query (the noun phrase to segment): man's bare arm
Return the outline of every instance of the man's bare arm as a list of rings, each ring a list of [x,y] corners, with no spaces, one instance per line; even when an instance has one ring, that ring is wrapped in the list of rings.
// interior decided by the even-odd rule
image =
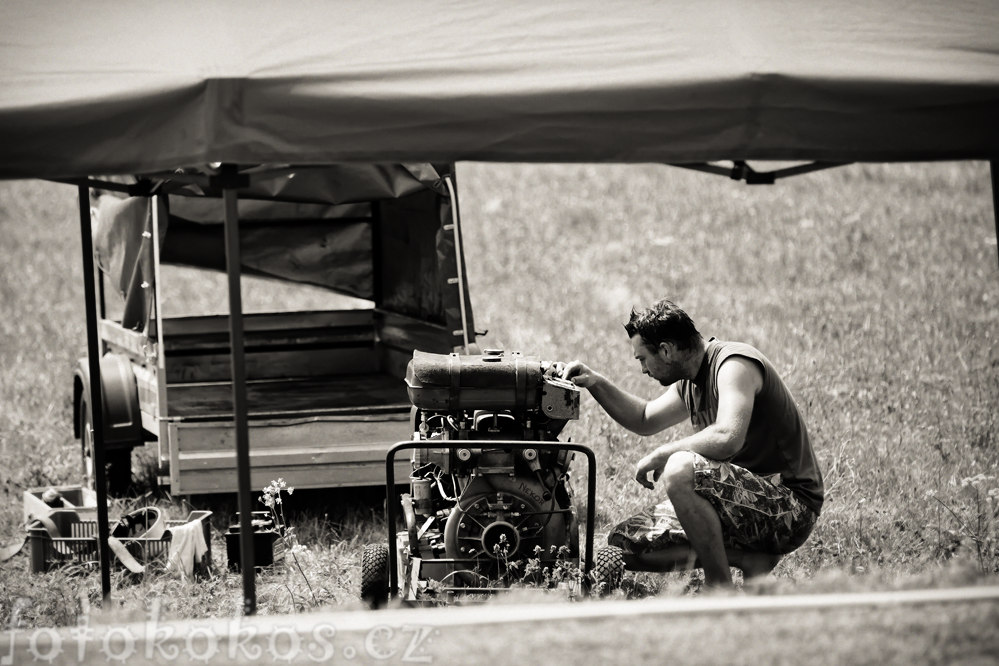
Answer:
[[[743,446],[751,417],[756,395],[762,387],[762,373],[751,360],[741,357],[733,357],[724,361],[719,369],[717,381],[719,396],[718,410],[715,422],[699,432],[671,443],[662,445],[640,460],[637,466],[636,480],[648,488],[653,488],[671,455],[679,451],[693,451],[709,459],[724,460],[736,454]],[[652,480],[647,479],[650,471],[653,475]]]
[[[602,375],[594,371],[580,361],[574,361],[560,368],[561,376],[572,381],[578,386],[587,388],[604,410],[618,423],[630,431],[643,436],[654,434],[683,421],[689,416],[685,406],[675,386],[671,386],[658,398],[648,401],[621,388]]]

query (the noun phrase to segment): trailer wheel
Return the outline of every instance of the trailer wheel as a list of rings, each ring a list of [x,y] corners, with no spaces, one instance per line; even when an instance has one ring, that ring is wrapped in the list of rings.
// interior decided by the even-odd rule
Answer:
[[[609,546],[599,549],[595,554],[591,576],[594,584],[592,590],[598,595],[608,594],[621,587],[625,571],[625,565],[621,548],[614,546]]]
[[[388,602],[389,584],[389,573],[388,569],[389,559],[388,545],[384,544],[368,544],[363,548],[361,564],[362,573],[361,590],[361,597],[371,608],[378,608],[383,606]]]
[[[120,497],[125,495],[131,487],[132,483],[131,458],[131,448],[105,450],[105,472],[108,496]],[[80,431],[82,462],[82,471],[85,488],[96,489],[96,475],[94,463],[94,432],[90,407],[84,400],[81,404],[81,426]]]

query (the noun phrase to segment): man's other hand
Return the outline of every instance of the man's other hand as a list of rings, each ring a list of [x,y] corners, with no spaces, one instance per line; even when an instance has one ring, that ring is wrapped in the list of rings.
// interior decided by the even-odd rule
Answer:
[[[657,452],[653,452],[640,460],[637,465],[636,480],[643,486],[649,489],[654,489],[655,484],[663,473],[666,463],[661,461],[661,457]],[[652,480],[649,479],[649,472],[652,472]]]

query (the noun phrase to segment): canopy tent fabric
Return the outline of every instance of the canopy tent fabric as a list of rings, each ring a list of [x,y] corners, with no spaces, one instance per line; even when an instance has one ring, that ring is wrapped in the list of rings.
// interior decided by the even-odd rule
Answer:
[[[559,3],[453,1],[354,3],[133,2],[0,2],[0,177],[75,177],[93,174],[146,173],[217,162],[247,165],[480,160],[503,161],[643,161],[678,162],[757,159],[855,161],[987,159],[999,153],[999,8],[993,0],[882,0],[877,3],[709,0],[701,2],[573,0]]]

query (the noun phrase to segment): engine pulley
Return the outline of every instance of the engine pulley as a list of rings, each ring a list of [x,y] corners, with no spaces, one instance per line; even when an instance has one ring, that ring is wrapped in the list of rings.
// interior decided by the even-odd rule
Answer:
[[[444,541],[447,557],[458,559],[477,559],[485,569],[492,566],[500,559],[513,560],[534,557],[536,546],[547,552],[551,546],[565,544],[567,523],[565,513],[555,500],[543,500],[544,490],[535,480],[498,476],[491,476],[487,482],[480,478],[467,489],[445,522]]]

